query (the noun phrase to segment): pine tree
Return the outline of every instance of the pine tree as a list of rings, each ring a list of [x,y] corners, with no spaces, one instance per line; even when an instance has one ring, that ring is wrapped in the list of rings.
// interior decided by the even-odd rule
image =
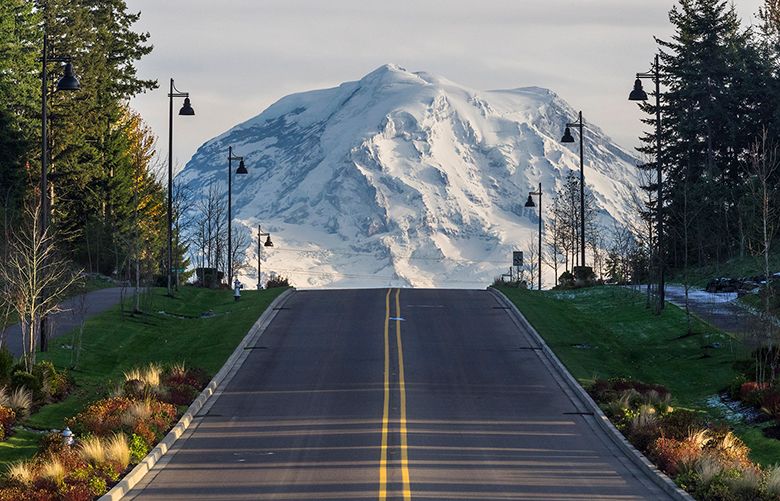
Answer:
[[[744,173],[749,145],[760,131],[761,123],[770,120],[772,107],[767,91],[771,73],[751,30],[742,28],[733,6],[724,0],[681,0],[671,11],[669,17],[675,31],[670,41],[659,40],[662,81],[667,90],[662,97],[661,157],[664,181],[664,223],[668,229],[664,234],[665,258],[679,265],[689,248],[694,262],[723,259],[738,251],[736,235],[740,225],[738,204],[745,192]],[[652,117],[643,121],[654,128],[640,139],[645,145],[638,150],[654,159],[643,168],[655,170],[655,104],[645,103],[641,108]],[[697,220],[693,232],[676,231],[674,218],[669,215],[684,211],[702,215]],[[693,240],[693,246],[681,241],[683,233]],[[647,189],[656,190],[658,186],[653,183]],[[695,202],[696,207],[684,206]]]
[[[127,127],[126,101],[133,96],[156,86],[156,82],[140,79],[136,75],[135,62],[151,51],[147,33],[136,33],[131,28],[141,15],[128,13],[124,0],[41,0],[38,5],[43,13],[52,51],[59,55],[70,55],[81,82],[81,90],[71,96],[50,95],[51,111],[54,116],[50,129],[52,148],[51,164],[53,221],[70,237],[68,244],[74,256],[90,270],[107,273],[119,271],[126,258],[126,240],[131,210],[128,202],[132,197],[132,165]]]
[[[38,17],[29,1],[21,0],[4,0],[0,5],[0,209],[4,212],[12,212],[19,207],[25,191],[25,166],[36,146],[36,134],[40,124],[34,119],[39,110],[38,98],[40,82],[35,60],[36,55],[35,48],[39,45]]]

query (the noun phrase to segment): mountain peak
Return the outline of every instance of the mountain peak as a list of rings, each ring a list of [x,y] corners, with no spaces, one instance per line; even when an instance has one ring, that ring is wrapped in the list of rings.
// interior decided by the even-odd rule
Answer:
[[[509,268],[512,251],[525,249],[536,237],[538,213],[522,206],[527,193],[542,183],[545,193],[553,193],[562,186],[567,175],[580,169],[577,150],[558,142],[565,123],[572,120],[572,108],[551,91],[537,87],[500,91],[477,91],[426,72],[411,72],[395,64],[385,64],[358,80],[332,88],[285,96],[264,112],[203,145],[181,173],[183,182],[198,196],[204,196],[212,182],[224,183],[224,156],[229,146],[245,158],[249,174],[233,181],[234,231],[250,233],[260,225],[272,234],[277,246],[263,251],[263,268],[290,277],[295,286],[424,286],[483,287]],[[586,184],[594,191],[603,223],[627,220],[629,195],[636,185],[635,160],[594,126],[586,139]],[[246,251],[249,262],[256,262],[256,250],[250,245]],[[248,270],[244,281],[257,281]]]

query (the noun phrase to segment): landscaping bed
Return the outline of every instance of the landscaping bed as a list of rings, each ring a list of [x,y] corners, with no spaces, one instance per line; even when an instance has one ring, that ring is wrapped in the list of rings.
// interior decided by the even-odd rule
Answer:
[[[59,400],[53,398],[33,399],[41,405],[30,405],[31,415],[9,423],[10,434],[0,445],[0,467],[5,473],[0,482],[0,500],[91,499],[102,494],[161,440],[222,365],[267,306],[282,292],[283,288],[245,292],[237,303],[228,292],[184,287],[173,297],[168,297],[162,289],[153,289],[144,300],[146,313],[131,313],[118,307],[88,321],[79,343],[76,335],[56,338],[50,352],[39,355],[40,365],[68,383]],[[67,446],[61,431],[67,426],[74,433],[75,444]],[[40,384],[27,377],[25,382],[41,391],[52,387],[51,383]],[[3,409],[0,391],[0,427],[9,416]],[[2,374],[2,360],[0,356],[0,378]],[[26,378],[17,374],[15,380]]]
[[[569,291],[529,291],[507,288],[499,288],[517,306],[579,382],[587,389],[621,431],[683,487],[700,499],[780,499],[780,472],[771,466],[780,461],[780,441],[763,434],[774,424],[744,418],[723,402],[740,391],[751,356],[750,350],[741,341],[697,320],[689,332],[684,312],[670,304],[659,317],[645,303],[645,296],[634,291],[616,287],[596,287]]]

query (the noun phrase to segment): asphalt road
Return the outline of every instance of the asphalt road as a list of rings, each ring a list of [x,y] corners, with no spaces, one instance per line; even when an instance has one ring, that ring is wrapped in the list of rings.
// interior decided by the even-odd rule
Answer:
[[[580,408],[503,306],[487,291],[409,290],[297,291],[284,305],[240,369],[205,414],[197,417],[182,439],[125,499],[247,500],[491,500],[666,499],[665,495],[606,438],[588,415],[576,414]]]
[[[49,342],[54,343],[54,338],[64,335],[80,325],[83,320],[108,310],[120,302],[122,288],[117,287],[96,290],[65,300],[61,305],[62,310],[49,318],[52,323]],[[20,357],[23,353],[23,344],[21,334],[21,328],[19,324],[14,324],[5,329],[2,333],[4,344],[15,357]],[[125,293],[128,297],[132,296],[134,288],[126,288]]]

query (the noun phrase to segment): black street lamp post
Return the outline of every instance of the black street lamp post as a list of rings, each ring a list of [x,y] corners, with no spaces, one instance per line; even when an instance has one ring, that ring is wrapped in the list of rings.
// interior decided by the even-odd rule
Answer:
[[[56,62],[65,63],[63,76],[59,79],[56,87],[56,91],[75,91],[80,89],[80,83],[74,72],[70,56],[52,56],[48,54],[48,37],[45,19],[44,26],[42,56],[40,60],[42,64],[41,83],[41,167],[40,189],[41,195],[40,235],[42,242],[48,230],[50,214],[50,206],[48,194],[48,167],[50,151],[48,145],[48,105],[47,100],[48,70],[47,66],[49,62]],[[41,317],[39,326],[40,350],[47,352],[46,319]],[[43,9],[47,9],[47,4],[43,3]],[[44,19],[47,17],[44,11]]]
[[[232,284],[233,277],[232,262],[233,257],[232,254],[232,161],[235,160],[239,161],[239,166],[236,171],[236,175],[243,175],[248,173],[244,163],[244,158],[241,156],[233,156],[232,151],[232,146],[229,146],[228,165],[228,259],[228,285]]]
[[[186,116],[192,116],[196,114],[191,106],[189,97],[189,93],[179,91],[174,85],[174,79],[170,78],[169,105],[169,144],[168,167],[168,196],[167,219],[168,240],[167,245],[167,289],[168,295],[172,295],[172,257],[173,253],[172,244],[173,192],[173,187],[172,183],[173,175],[173,98],[184,98],[184,102],[182,107],[179,111],[179,115]]]
[[[539,187],[537,192],[530,191],[524,207],[530,208],[536,206],[531,196],[539,196],[539,216],[538,239],[538,290],[542,290],[542,274],[541,270],[542,258],[542,184],[540,182]]]
[[[585,267],[585,202],[584,189],[585,183],[584,179],[583,142],[583,137],[584,123],[581,110],[578,116],[578,121],[573,123],[567,123],[561,143],[573,143],[574,139],[571,134],[570,126],[579,128],[579,148],[580,170],[580,250],[581,254],[580,259],[580,266]]]
[[[262,251],[261,239],[263,236],[267,237],[264,247],[273,247],[273,243],[271,239],[270,233],[264,233],[258,224],[258,238],[257,243],[258,247],[257,276],[258,278],[257,289],[260,290],[262,289],[261,264],[261,249]]]
[[[663,311],[665,299],[665,280],[663,234],[663,223],[662,168],[661,145],[661,118],[660,95],[660,83],[662,76],[660,72],[659,55],[655,54],[654,65],[652,72],[642,73],[637,73],[634,87],[629,96],[629,101],[646,101],[649,97],[643,89],[641,79],[651,79],[655,84],[656,135],[656,159],[657,181],[657,199],[656,203],[657,221],[657,235],[658,299],[657,312]]]

